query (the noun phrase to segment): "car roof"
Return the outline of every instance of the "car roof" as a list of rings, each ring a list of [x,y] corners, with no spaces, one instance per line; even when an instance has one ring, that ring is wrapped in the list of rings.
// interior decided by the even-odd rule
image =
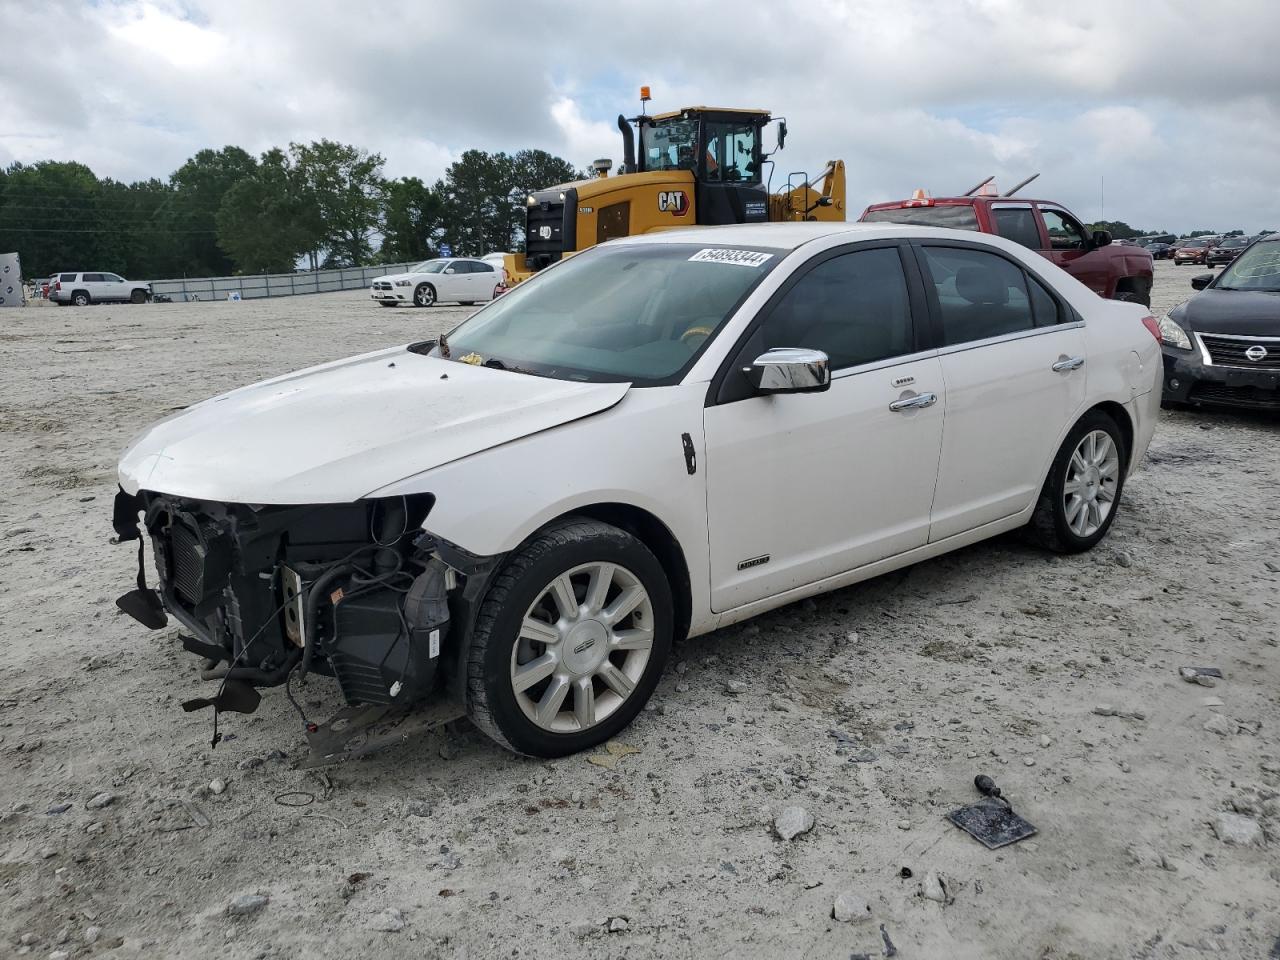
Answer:
[[[718,226],[705,226],[667,230],[656,233],[637,235],[612,241],[611,244],[644,244],[697,243],[711,245],[760,246],[777,249],[792,250],[812,241],[836,235],[846,235],[851,241],[901,237],[976,238],[990,236],[972,231],[960,231],[937,227],[922,227],[890,223],[831,222],[776,222]]]

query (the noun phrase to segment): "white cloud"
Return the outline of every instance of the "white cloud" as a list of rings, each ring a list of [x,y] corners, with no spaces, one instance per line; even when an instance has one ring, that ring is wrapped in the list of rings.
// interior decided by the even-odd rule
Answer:
[[[18,37],[45,37],[56,21],[58,45],[21,42],[0,65],[0,92],[11,110],[0,136],[0,160],[75,159],[115,178],[164,177],[200,148],[235,143],[253,151],[327,135],[383,153],[388,173],[434,179],[465,149],[547,148],[581,167],[601,155],[620,161],[615,115],[635,113],[637,86],[652,84],[656,110],[697,103],[766,107],[789,119],[790,137],[776,169],[817,171],[831,157],[846,159],[850,208],[906,195],[916,186],[959,191],[992,172],[1005,184],[1040,170],[1035,190],[1092,217],[1099,214],[1099,182],[1106,177],[1108,216],[1168,228],[1280,226],[1280,194],[1274,186],[1280,127],[1280,59],[1274,55],[1280,8],[1273,0],[1235,0],[1210,11],[1190,0],[1148,4],[1095,0],[1051,4],[1021,0],[814,0],[801,5],[743,2],[732,8],[666,0],[640,5],[524,0],[515,18],[486,15],[477,7],[390,1],[356,9],[344,0],[120,0],[114,3],[0,3],[0,21]]]

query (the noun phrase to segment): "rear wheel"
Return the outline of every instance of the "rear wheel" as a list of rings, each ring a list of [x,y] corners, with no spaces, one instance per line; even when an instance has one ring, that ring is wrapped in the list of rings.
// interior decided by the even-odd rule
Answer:
[[[475,724],[498,743],[523,754],[545,757],[563,756],[605,742],[633,720],[656,686],[671,644],[673,624],[671,591],[660,563],[640,541],[619,528],[587,518],[568,518],[539,532],[511,556],[482,603],[468,654],[468,713]]]
[[[1054,552],[1073,553],[1090,549],[1104,537],[1114,521],[1122,492],[1127,451],[1119,428],[1110,416],[1094,410],[1081,419],[1067,436],[1053,462],[1030,525],[1040,543]]]
[[[91,303],[91,299],[88,293],[84,291],[76,291],[72,297],[72,303],[77,306],[85,306]]]
[[[436,292],[434,287],[428,283],[422,283],[415,288],[414,295],[414,305],[418,307],[429,307],[436,303]]]

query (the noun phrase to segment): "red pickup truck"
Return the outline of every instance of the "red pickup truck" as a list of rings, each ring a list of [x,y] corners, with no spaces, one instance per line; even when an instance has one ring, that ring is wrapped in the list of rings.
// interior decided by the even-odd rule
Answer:
[[[1141,246],[1113,245],[1108,231],[1088,232],[1080,221],[1058,202],[994,196],[928,197],[919,192],[908,200],[869,205],[860,218],[863,222],[887,222],[947,227],[984,232],[1002,236],[1039,252],[1101,296],[1150,306],[1153,271],[1153,259]]]

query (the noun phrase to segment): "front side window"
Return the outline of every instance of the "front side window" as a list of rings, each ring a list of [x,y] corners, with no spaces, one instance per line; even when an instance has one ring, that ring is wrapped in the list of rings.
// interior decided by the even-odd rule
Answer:
[[[1039,250],[1041,246],[1040,236],[1033,212],[1030,206],[1022,207],[992,207],[992,214],[995,221],[997,234],[1033,250]]]
[[[709,122],[706,126],[706,146],[705,151],[706,179],[711,182],[758,182],[760,178],[755,155],[756,150],[757,130],[754,124],[743,123]]]
[[[826,260],[804,274],[771,311],[762,326],[764,348],[799,347],[820,350],[827,354],[834,370],[912,353],[914,349],[909,299],[900,257],[896,247],[854,251]]]
[[[861,217],[862,222],[885,222],[909,225],[929,226],[978,231],[979,227],[975,212],[970,205],[948,204],[944,205],[893,208],[868,211]]]
[[[564,379],[604,382],[628,381],[641,386],[674,382],[756,286],[781,261],[784,252],[774,249],[656,243],[597,247],[580,254],[519,285],[447,335],[448,358]],[[442,356],[438,344],[430,355]]]
[[[1056,250],[1084,250],[1087,246],[1087,240],[1082,226],[1073,218],[1061,211],[1041,207],[1041,213],[1049,236],[1050,248]]]
[[[1008,260],[995,254],[969,249],[926,246],[922,248],[939,307],[944,345],[961,344],[1031,329],[1036,326],[1023,271]]]
[[[693,119],[675,119],[658,123],[642,125],[640,138],[644,170],[649,171],[680,170],[694,170],[696,166],[697,121]]]
[[[117,275],[113,274],[105,274],[104,276],[106,281],[110,282],[121,283],[125,282],[122,278]]]

